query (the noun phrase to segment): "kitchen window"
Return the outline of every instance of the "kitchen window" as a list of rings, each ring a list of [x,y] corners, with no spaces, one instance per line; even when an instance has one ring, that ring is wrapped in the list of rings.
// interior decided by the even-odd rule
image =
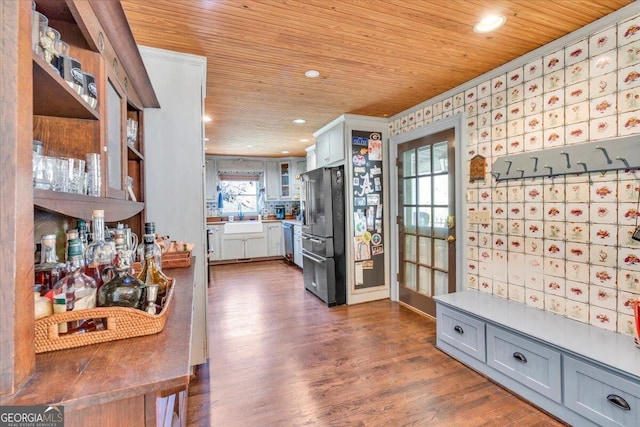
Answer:
[[[235,175],[221,174],[219,177],[219,186],[218,207],[221,213],[228,214],[235,214],[258,213],[258,196],[260,192],[260,175]]]

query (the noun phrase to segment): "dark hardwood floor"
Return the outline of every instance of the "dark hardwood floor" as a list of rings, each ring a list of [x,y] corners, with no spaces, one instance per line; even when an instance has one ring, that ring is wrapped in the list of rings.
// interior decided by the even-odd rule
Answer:
[[[301,270],[280,261],[212,266],[209,293],[209,363],[200,367],[190,386],[188,409],[188,426],[545,426],[558,426],[562,424],[436,349],[435,344],[435,322],[388,300],[350,306],[328,308],[303,287]]]

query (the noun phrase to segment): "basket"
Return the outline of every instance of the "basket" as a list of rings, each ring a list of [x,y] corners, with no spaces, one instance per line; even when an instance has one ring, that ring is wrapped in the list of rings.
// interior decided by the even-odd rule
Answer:
[[[175,252],[166,252],[162,253],[162,269],[171,268],[187,267],[191,265],[191,251],[179,251]]]
[[[191,251],[182,251],[178,252],[166,252],[162,253],[162,269],[175,268],[189,267],[191,264]],[[142,268],[142,262],[134,262],[132,265],[132,270],[136,272],[140,272]]]
[[[98,307],[90,309],[53,314],[35,321],[35,352],[40,353],[71,348],[140,336],[155,334],[163,330],[171,307],[175,285],[175,280],[171,279],[168,288],[166,301],[160,313],[155,315],[146,312],[142,310],[125,307]],[[106,329],[66,335],[60,335],[58,329],[58,323],[89,319],[99,319],[104,323]]]

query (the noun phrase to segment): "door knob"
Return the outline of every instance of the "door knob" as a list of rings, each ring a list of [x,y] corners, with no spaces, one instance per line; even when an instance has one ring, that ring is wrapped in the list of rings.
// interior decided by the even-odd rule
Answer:
[[[450,236],[447,236],[446,240],[448,243],[452,243],[455,242],[456,238],[452,235],[448,235]]]

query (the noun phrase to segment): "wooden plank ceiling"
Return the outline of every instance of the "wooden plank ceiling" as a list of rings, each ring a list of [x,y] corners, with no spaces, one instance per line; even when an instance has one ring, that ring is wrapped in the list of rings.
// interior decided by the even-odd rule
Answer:
[[[137,44],[207,57],[207,93],[205,111],[213,120],[205,125],[207,154],[275,157],[305,154],[304,148],[314,143],[312,133],[343,113],[389,117],[478,76],[633,2],[628,0],[245,0],[121,0]],[[472,27],[482,16],[496,12],[507,17],[506,25],[493,33],[481,35],[473,32]],[[319,70],[321,76],[311,80],[303,75],[309,69]],[[303,126],[292,123],[298,117],[307,121]]]

